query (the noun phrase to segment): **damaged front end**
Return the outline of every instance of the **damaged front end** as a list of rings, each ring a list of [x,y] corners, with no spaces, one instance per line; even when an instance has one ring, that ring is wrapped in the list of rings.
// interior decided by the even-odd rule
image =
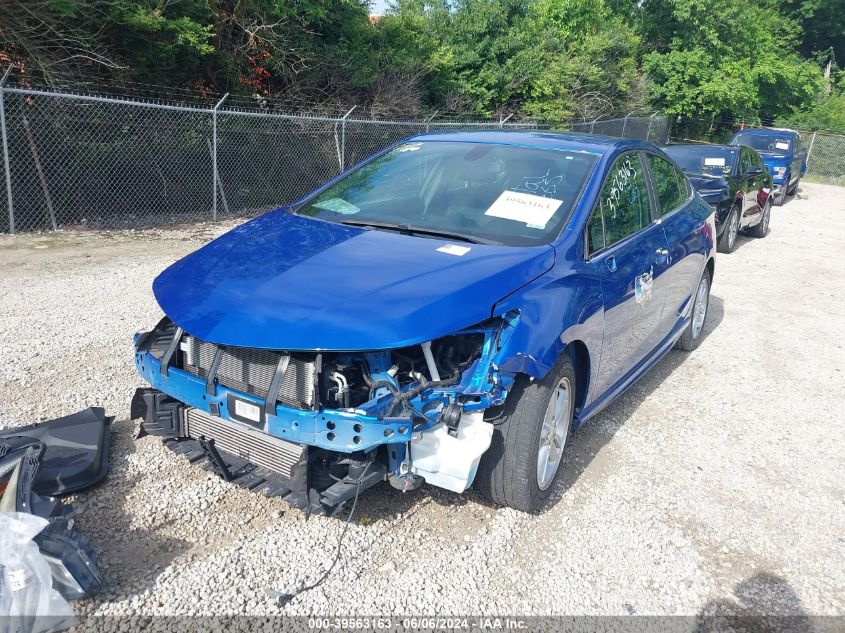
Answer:
[[[357,493],[385,479],[401,490],[413,489],[425,482],[461,493],[472,484],[480,458],[489,446],[494,426],[484,418],[503,404],[514,376],[500,372],[499,365],[520,315],[514,311],[433,341],[390,350],[337,352],[281,351],[216,345],[190,335],[165,317],[153,330],[135,336],[137,372],[153,387],[137,391],[131,416],[143,418],[143,431],[163,437],[169,447],[235,483],[276,496],[308,512],[330,512]]]

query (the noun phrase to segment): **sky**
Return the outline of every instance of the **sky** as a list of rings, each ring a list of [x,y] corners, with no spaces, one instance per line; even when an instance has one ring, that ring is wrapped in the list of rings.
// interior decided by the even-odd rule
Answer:
[[[370,0],[371,9],[370,10],[371,14],[376,15],[382,15],[385,11],[390,0]]]

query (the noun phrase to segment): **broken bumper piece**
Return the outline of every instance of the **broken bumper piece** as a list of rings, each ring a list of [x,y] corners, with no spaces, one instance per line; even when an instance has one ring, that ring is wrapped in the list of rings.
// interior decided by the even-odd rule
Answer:
[[[94,552],[85,536],[75,530],[72,507],[58,500],[53,495],[80,490],[100,482],[107,472],[111,418],[107,418],[102,408],[91,408],[73,415],[29,426],[12,428],[0,433],[0,512],[28,513],[46,519],[47,525],[33,539],[49,565],[54,586],[66,600],[75,600],[91,596],[102,589],[103,583]]]
[[[226,480],[255,492],[261,492],[271,497],[280,497],[293,507],[309,513],[330,513],[354,495],[360,481],[361,491],[384,480],[386,471],[383,465],[350,456],[346,461],[347,471],[344,476],[331,475],[332,464],[325,451],[286,441],[259,431],[241,423],[224,419],[193,407],[189,407],[158,391],[150,389],[139,389],[133,400],[132,415],[143,419],[142,432],[162,437],[166,446],[192,463],[201,465]]]

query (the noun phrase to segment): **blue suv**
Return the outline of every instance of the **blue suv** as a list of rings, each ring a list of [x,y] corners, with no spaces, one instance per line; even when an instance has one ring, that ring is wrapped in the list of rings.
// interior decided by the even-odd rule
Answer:
[[[329,512],[380,481],[406,491],[426,482],[459,493],[473,484],[492,500],[525,511],[537,510],[555,487],[570,431],[603,410],[675,346],[692,351],[702,340],[714,267],[715,211],[699,197],[678,167],[660,149],[646,142],[583,135],[497,132],[425,134],[392,146],[337,176],[304,198],[241,225],[170,266],[153,282],[154,293],[166,316],[153,330],[135,336],[135,366],[150,387],[137,391],[132,417],[143,417],[143,431],[163,437],[169,447],[234,482],[284,499],[305,511]]]
[[[772,177],[774,185],[774,204],[779,206],[783,204],[787,195],[795,195],[801,178],[807,171],[807,150],[803,148],[800,134],[794,130],[765,128],[763,129],[745,129],[734,134],[729,144],[750,146],[760,154]]]

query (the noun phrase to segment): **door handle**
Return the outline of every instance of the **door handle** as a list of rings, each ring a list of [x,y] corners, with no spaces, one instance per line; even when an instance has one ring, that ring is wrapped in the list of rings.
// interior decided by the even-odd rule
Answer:
[[[616,257],[611,256],[607,258],[606,257],[605,262],[607,267],[610,272],[616,272],[617,268],[617,264],[615,258]]]

